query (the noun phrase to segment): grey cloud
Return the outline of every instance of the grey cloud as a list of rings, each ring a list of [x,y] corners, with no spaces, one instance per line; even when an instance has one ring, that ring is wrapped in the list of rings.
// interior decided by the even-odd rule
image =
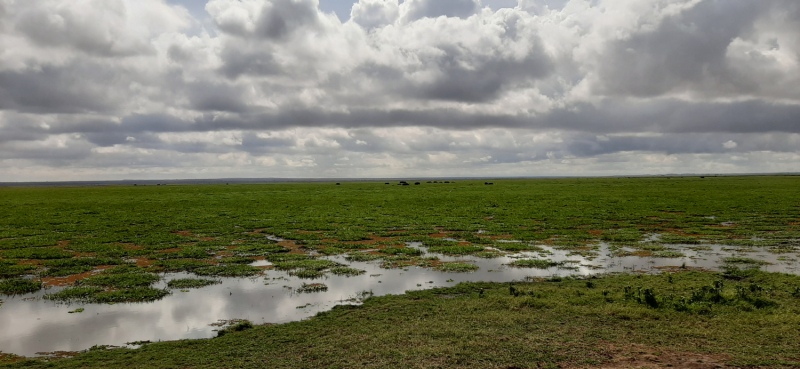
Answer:
[[[408,12],[406,15],[408,21],[414,21],[425,17],[434,18],[442,16],[451,17],[466,18],[477,13],[480,9],[480,2],[476,0],[406,0],[405,4],[408,8]]]
[[[268,46],[256,47],[250,47],[245,50],[235,47],[226,47],[223,51],[221,56],[224,61],[224,64],[219,71],[228,78],[235,79],[243,75],[252,76],[259,76],[278,75],[283,69],[275,59]]]
[[[216,19],[217,28],[226,33],[243,37],[253,37],[275,41],[285,40],[294,32],[302,29],[315,26],[318,21],[318,14],[315,2],[311,0],[273,0],[264,2],[256,21],[255,28],[251,34],[244,24],[235,21]]]
[[[611,42],[600,61],[600,76],[602,80],[596,89],[607,94],[646,97],[658,96],[671,92],[691,90],[709,90],[723,93],[751,93],[758,89],[758,84],[734,73],[727,67],[726,52],[733,39],[751,32],[754,21],[763,13],[769,2],[742,0],[706,0],[679,14],[668,17],[654,30],[640,30],[626,39]]]
[[[108,27],[104,25],[95,23],[97,19],[88,20],[80,13],[82,9],[78,7],[68,6],[53,8],[46,5],[41,7],[29,7],[16,16],[16,29],[38,45],[53,47],[72,47],[90,54],[104,56],[126,56],[144,53],[153,53],[154,49],[149,44],[132,40],[126,40],[124,36],[118,33],[116,27]],[[103,2],[104,10],[115,16],[119,15],[123,16],[115,19],[123,18],[125,12],[124,3],[117,1]]]
[[[116,90],[107,83],[116,79],[117,71],[107,69],[97,64],[83,64],[74,63],[61,66],[56,66],[48,64],[34,65],[22,70],[10,70],[0,71],[0,110],[14,110],[23,112],[46,113],[78,113],[90,111],[99,111],[103,112],[112,111],[121,102],[115,98],[121,91]]]
[[[246,101],[243,95],[242,88],[223,83],[195,82],[187,85],[187,93],[193,110],[204,111],[221,111],[239,113],[247,112],[248,108],[244,101]]]
[[[553,69],[552,63],[542,49],[540,43],[535,44],[523,60],[508,60],[496,55],[486,56],[476,56],[452,46],[439,46],[446,54],[434,62],[442,73],[441,77],[427,85],[419,86],[425,98],[434,99],[470,102],[479,102],[490,101],[498,97],[503,88],[508,88],[510,84],[517,84],[547,76]]]

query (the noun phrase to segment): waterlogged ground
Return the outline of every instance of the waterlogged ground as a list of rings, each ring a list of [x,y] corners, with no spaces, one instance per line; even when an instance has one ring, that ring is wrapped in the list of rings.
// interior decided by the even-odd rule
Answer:
[[[423,254],[423,258],[434,256],[442,263],[462,263],[476,266],[477,270],[470,272],[442,272],[429,267],[410,266],[386,269],[382,259],[366,262],[350,261],[344,256],[319,257],[363,271],[360,276],[337,276],[327,272],[319,279],[300,279],[287,272],[268,269],[258,275],[246,278],[216,278],[220,283],[197,289],[169,289],[168,281],[195,277],[188,273],[164,273],[153,288],[170,290],[170,295],[156,302],[104,304],[72,302],[66,303],[46,300],[43,295],[56,293],[65,287],[53,287],[34,293],[5,298],[0,309],[0,351],[25,356],[69,356],[73,352],[99,345],[136,347],[140,342],[215,337],[217,330],[239,319],[245,319],[258,324],[297,321],[329,309],[338,304],[358,304],[362,299],[373,295],[400,294],[406,291],[453,285],[466,281],[482,281],[503,282],[559,276],[586,276],[598,273],[661,273],[683,268],[691,269],[718,270],[728,267],[758,267],[766,271],[800,274],[799,255],[728,247],[721,245],[670,245],[668,249],[685,256],[670,258],[631,255],[617,256],[637,249],[616,248],[600,243],[582,257],[573,250],[561,250],[544,245],[537,246],[538,251],[503,254],[493,258]],[[549,267],[516,267],[511,264],[522,260],[540,260],[559,264]],[[322,285],[326,290],[304,292],[303,287]],[[422,243],[409,242],[406,247],[426,251]],[[272,267],[272,262],[258,261],[252,264],[258,267]]]
[[[357,304],[364,297],[453,285],[463,281],[520,281],[530,278],[581,276],[603,273],[663,273],[681,269],[759,268],[766,271],[800,274],[800,195],[798,177],[681,178],[498,180],[490,186],[483,181],[436,181],[407,186],[368,182],[245,185],[18,188],[0,188],[0,352],[29,356],[89,349],[96,345],[123,345],[146,341],[213,337],[217,330],[241,318],[260,323],[279,323],[303,319],[338,304]]]

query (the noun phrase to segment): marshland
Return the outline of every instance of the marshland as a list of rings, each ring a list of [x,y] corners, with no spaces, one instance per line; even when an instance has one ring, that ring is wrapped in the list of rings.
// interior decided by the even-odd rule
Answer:
[[[655,358],[674,366],[682,356],[711,365],[758,366],[795,366],[800,360],[797,326],[800,322],[800,196],[797,176],[696,177],[671,177],[498,180],[405,180],[419,185],[377,182],[138,186],[42,187],[0,187],[0,327],[0,359],[10,365],[71,367],[100,366],[299,366],[462,366],[543,367],[603,365],[629,358],[635,363]]]

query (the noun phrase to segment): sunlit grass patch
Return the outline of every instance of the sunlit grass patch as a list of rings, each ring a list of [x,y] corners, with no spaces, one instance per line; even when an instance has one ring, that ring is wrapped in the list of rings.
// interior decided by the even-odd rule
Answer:
[[[309,284],[303,283],[301,287],[300,287],[295,290],[299,293],[308,293],[325,292],[328,290],[328,286],[324,284],[320,283],[315,283]]]
[[[103,288],[94,286],[79,286],[65,289],[53,294],[46,294],[43,298],[51,300],[63,301],[76,300],[88,299],[95,294],[105,290]]]
[[[435,269],[439,271],[446,272],[453,272],[462,273],[471,272],[475,271],[479,269],[479,267],[473,264],[465,263],[460,263],[456,262],[454,263],[443,263],[436,266]]]
[[[224,258],[218,259],[219,264],[250,264],[256,261],[257,260],[249,257],[226,257]]]
[[[547,269],[553,267],[559,266],[561,264],[550,260],[542,259],[520,259],[509,263],[510,266],[522,268],[528,268]]]
[[[389,248],[378,250],[378,252],[391,255],[421,255],[425,252],[419,249],[408,247],[389,247]]]
[[[137,287],[130,289],[125,289],[98,293],[88,297],[89,301],[99,303],[112,303],[135,302],[150,302],[159,300],[169,295],[169,291],[147,287]]]
[[[222,283],[218,280],[202,279],[187,278],[189,279],[177,279],[169,281],[167,284],[168,288],[179,289],[201,288],[207,286]]]
[[[666,250],[662,250],[664,251],[655,251],[652,253],[652,257],[661,258],[681,258],[686,256],[682,253],[677,251]]]
[[[522,242],[496,242],[491,245],[499,250],[511,252],[532,251],[543,251],[544,249],[538,246]]]
[[[432,267],[439,260],[438,257],[426,257],[403,255],[388,255],[382,258],[383,261],[380,267],[386,269],[390,269],[403,268],[411,266],[428,267]]]
[[[253,276],[262,272],[262,270],[253,266],[237,264],[230,265],[212,266],[194,269],[193,272],[198,275],[203,276],[237,277]]]
[[[222,329],[217,332],[217,337],[221,337],[231,333],[244,331],[249,330],[254,328],[254,325],[249,321],[243,320],[228,328]]]
[[[262,256],[270,254],[286,252],[290,251],[281,246],[274,244],[243,244],[245,245],[240,245],[231,251],[237,255],[246,256]]]
[[[432,253],[438,253],[452,255],[464,255],[471,254],[479,252],[484,251],[484,247],[480,246],[462,245],[457,245],[453,246],[436,246],[428,248],[428,251]]]
[[[765,265],[769,264],[768,262],[756,259],[749,258],[743,257],[728,257],[722,259],[722,262],[728,264],[736,264],[759,265]]]
[[[361,275],[367,273],[365,272],[367,271],[348,267],[335,267],[330,270],[332,274],[340,276],[348,276],[348,277]]]
[[[43,285],[41,281],[36,281],[20,279],[5,279],[0,281],[0,294],[11,295],[32,293],[37,291],[41,289]]]
[[[128,273],[124,274],[113,274],[92,276],[79,281],[81,283],[86,285],[119,288],[128,288],[149,286],[151,284],[156,282],[161,278],[157,275],[148,273]]]
[[[168,260],[160,260],[153,263],[153,266],[160,268],[164,272],[169,272],[192,271],[201,268],[209,267],[210,265],[208,262],[199,260],[191,260],[172,259]]]
[[[154,255],[155,258],[163,260],[166,259],[202,259],[206,258],[211,257],[211,254],[202,249],[198,248],[187,248],[176,252],[166,253],[158,253]]]
[[[346,256],[345,259],[352,262],[365,262],[377,260],[382,258],[384,256],[367,253],[358,252],[356,253],[351,253]]]
[[[0,265],[0,278],[9,278],[18,277],[29,273],[36,269],[36,266],[32,265],[25,264],[23,265]]]
[[[329,260],[321,259],[308,259],[306,260],[287,261],[281,262],[275,262],[274,265],[275,269],[282,270],[304,269],[311,270],[318,270],[316,271],[327,269],[341,265],[340,264]]]
[[[312,256],[305,254],[292,254],[285,253],[281,254],[275,254],[269,255],[264,258],[269,261],[274,263],[283,262],[295,261],[304,260],[308,260],[313,258]]]
[[[472,255],[480,258],[489,259],[498,258],[504,256],[505,256],[505,254],[501,252],[495,251],[487,251],[483,252],[479,252]]]
[[[41,260],[54,259],[62,259],[71,258],[75,255],[71,253],[58,248],[23,248],[19,249],[15,249],[2,252],[3,257],[13,259],[37,259]]]

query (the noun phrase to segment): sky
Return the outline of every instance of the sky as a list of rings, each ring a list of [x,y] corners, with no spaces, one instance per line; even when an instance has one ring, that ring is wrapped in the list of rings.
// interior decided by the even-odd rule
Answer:
[[[793,0],[212,0],[0,0],[0,182],[140,179],[221,178],[357,178],[577,176],[800,172],[800,2]]]

